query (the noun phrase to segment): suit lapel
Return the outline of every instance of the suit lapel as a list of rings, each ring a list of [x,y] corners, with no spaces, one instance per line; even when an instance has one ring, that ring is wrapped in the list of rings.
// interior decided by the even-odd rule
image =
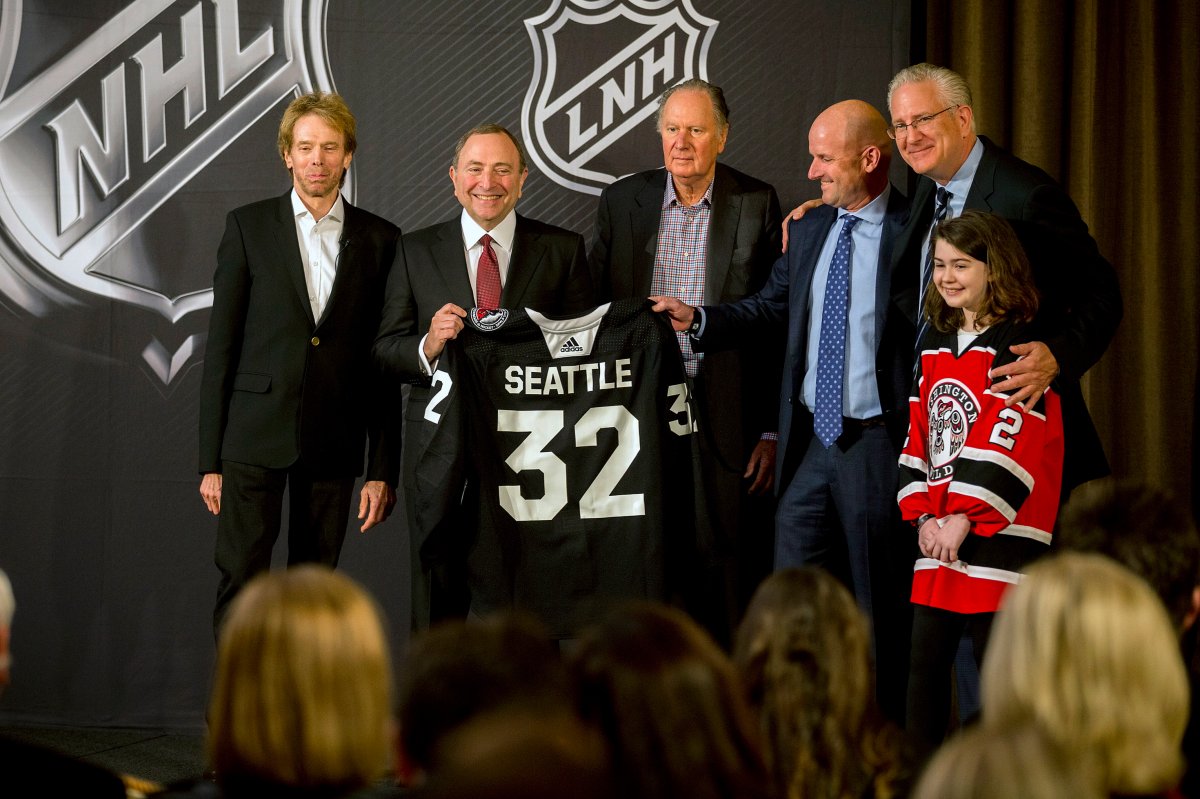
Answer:
[[[315,326],[316,321],[312,313],[296,229],[296,223],[291,202],[291,191],[280,199],[278,223],[275,227],[274,233],[277,245],[277,251],[281,257],[281,264],[296,292],[295,298],[310,323]]]
[[[965,209],[992,210],[990,199],[994,191],[997,162],[996,151],[995,147],[986,137],[980,136],[984,149],[965,202]]]
[[[346,293],[345,285],[354,282],[357,277],[354,266],[354,253],[360,245],[358,233],[361,225],[361,217],[357,209],[343,199],[344,209],[343,229],[336,258],[334,279],[330,294],[322,313],[321,319],[317,321],[318,326],[326,319],[340,296]]]
[[[893,185],[890,193],[883,223],[877,271],[875,307],[883,310],[876,325],[874,346],[875,352],[879,352],[884,331],[887,327],[887,316],[891,309],[891,300],[894,294],[892,284],[903,287],[897,301],[904,313],[915,322],[916,314],[916,288],[919,278],[914,266],[915,262],[895,257],[898,239],[906,221],[906,211],[904,199]]]
[[[732,177],[718,165],[712,192],[712,206],[705,267],[705,303],[720,303],[732,257],[742,202],[742,193],[734,191],[731,185]]]
[[[475,301],[466,265],[466,257],[460,218],[456,217],[440,226],[437,239],[432,248],[433,263],[432,268],[442,278],[450,299],[465,308],[474,307]]]
[[[507,278],[501,294],[501,306],[507,308],[519,308],[527,288],[544,260],[545,248],[536,234],[530,232],[522,217],[518,214],[511,259],[507,271]]]
[[[668,177],[666,170],[654,173],[655,178],[648,181],[636,197],[636,205],[631,210],[631,226],[633,233],[633,261],[630,285],[634,296],[647,296],[651,290],[658,235],[662,211],[662,201]]]
[[[795,307],[809,308],[813,281],[821,251],[832,227],[838,218],[836,209],[831,207],[826,219],[822,220],[819,226],[812,234],[799,237],[795,260],[796,270],[792,277],[792,284],[799,293],[794,299],[801,303]],[[811,306],[815,309],[819,303],[813,302]]]

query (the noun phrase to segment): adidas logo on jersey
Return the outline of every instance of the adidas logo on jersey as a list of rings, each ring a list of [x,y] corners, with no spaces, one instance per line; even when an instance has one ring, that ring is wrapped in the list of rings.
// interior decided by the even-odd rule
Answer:
[[[573,335],[564,342],[559,351],[560,354],[575,353],[583,353],[583,348]]]

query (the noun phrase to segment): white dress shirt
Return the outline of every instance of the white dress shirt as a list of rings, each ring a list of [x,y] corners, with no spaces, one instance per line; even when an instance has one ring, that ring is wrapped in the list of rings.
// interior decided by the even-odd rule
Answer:
[[[342,237],[344,221],[344,202],[340,192],[331,209],[320,219],[315,219],[293,188],[291,195],[299,246],[308,296],[314,319],[320,321],[331,293],[336,273],[338,257],[343,246]]]

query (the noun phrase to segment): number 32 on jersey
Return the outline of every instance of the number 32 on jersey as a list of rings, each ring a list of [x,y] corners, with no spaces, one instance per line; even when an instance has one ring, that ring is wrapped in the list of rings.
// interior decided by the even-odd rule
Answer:
[[[544,476],[544,495],[535,499],[524,498],[519,485],[498,486],[500,506],[518,522],[552,520],[568,503],[568,465],[556,454],[545,449],[565,426],[564,411],[555,409],[521,410],[499,409],[497,413],[497,431],[528,433],[504,462],[513,472],[538,471]],[[579,500],[580,518],[597,519],[645,515],[644,493],[614,494],[616,487],[641,452],[640,421],[626,407],[619,405],[591,406],[574,424],[575,447],[597,447],[599,430],[612,428],[616,433],[616,447]],[[668,386],[667,395],[670,400],[668,428],[676,436],[690,435],[696,431],[686,383],[679,383]],[[435,392],[425,410],[424,419],[438,425],[442,415],[438,408],[453,388],[449,375],[439,371],[432,376]]]

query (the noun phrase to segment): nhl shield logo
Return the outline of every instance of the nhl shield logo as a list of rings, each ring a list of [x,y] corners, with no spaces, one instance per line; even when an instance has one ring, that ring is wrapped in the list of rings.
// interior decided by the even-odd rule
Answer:
[[[68,316],[114,314],[137,329],[121,333],[135,349],[115,354],[120,360],[139,360],[164,387],[201,355],[211,291],[213,241],[225,212],[260,185],[280,186],[281,168],[272,143],[279,114],[294,95],[316,89],[333,90],[324,49],[327,0],[133,0],[100,24],[82,15],[57,16],[69,28],[62,53],[50,64],[21,35],[22,23],[48,14],[36,0],[4,0],[0,16],[0,301],[52,332]],[[232,199],[227,207],[198,210],[190,191],[220,192]],[[238,144],[242,134],[253,129],[254,141]],[[240,165],[228,171],[223,158]],[[114,303],[128,310],[113,314]]]
[[[534,49],[534,71],[522,110],[523,137],[531,158],[552,181],[579,192],[595,194],[645,158],[644,143],[621,147],[628,134],[654,116],[657,98],[665,88],[694,77],[707,79],[706,64],[710,43],[718,23],[697,13],[690,0],[555,0],[543,15],[524,20]]]

